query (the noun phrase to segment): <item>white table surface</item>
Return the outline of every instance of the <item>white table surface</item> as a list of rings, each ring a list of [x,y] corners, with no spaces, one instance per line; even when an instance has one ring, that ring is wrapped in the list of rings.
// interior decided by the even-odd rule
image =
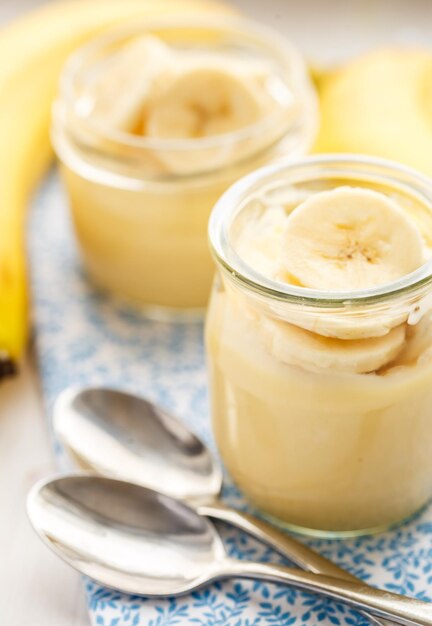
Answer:
[[[34,481],[53,471],[53,461],[45,426],[45,420],[36,368],[30,356],[16,380],[0,386],[0,579],[0,626],[87,626],[88,622],[79,576],[62,563],[43,546],[31,530],[25,514],[25,495]],[[432,44],[432,2],[428,0],[316,0],[232,0],[233,3],[253,17],[257,17],[283,31],[312,59],[331,64],[342,57],[351,56],[366,48],[391,42]],[[44,0],[0,0],[0,24]]]

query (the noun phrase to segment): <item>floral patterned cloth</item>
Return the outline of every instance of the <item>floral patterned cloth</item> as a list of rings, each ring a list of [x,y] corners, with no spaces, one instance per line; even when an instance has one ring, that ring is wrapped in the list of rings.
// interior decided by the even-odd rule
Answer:
[[[37,346],[48,412],[56,395],[70,384],[112,384],[143,394],[169,408],[182,418],[214,449],[209,421],[201,324],[178,326],[151,322],[95,293],[83,274],[78,262],[64,197],[57,180],[53,174],[39,195],[31,219],[30,244]],[[198,626],[234,626],[347,625],[354,626],[368,623],[364,617],[343,605],[287,587],[250,581],[233,580],[212,585],[196,593],[176,599],[150,599],[128,596],[103,588],[89,580],[85,584],[92,624],[102,626],[173,626],[177,624],[194,624]],[[392,532],[374,537],[341,541],[306,540],[312,547],[366,581],[392,591],[432,600],[432,511],[431,507],[410,523]],[[279,556],[235,529],[219,526],[229,554],[236,557],[283,563]],[[224,497],[235,506],[246,507],[242,497],[227,478]]]

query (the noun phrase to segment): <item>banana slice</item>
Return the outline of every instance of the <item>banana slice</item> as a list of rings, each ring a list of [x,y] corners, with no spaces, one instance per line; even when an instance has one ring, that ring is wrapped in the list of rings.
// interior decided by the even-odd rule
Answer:
[[[324,337],[333,338],[344,340],[356,340],[381,337],[387,334],[392,329],[407,321],[409,314],[408,310],[403,311],[391,309],[381,313],[377,312],[367,315],[361,316],[355,314],[351,316],[345,311],[338,313],[329,312],[325,313],[321,310],[318,314],[306,316],[304,313],[290,313],[289,317],[289,321],[295,325]],[[273,311],[277,314],[279,311]]]
[[[265,344],[272,355],[279,360],[287,364],[298,366],[311,370],[328,370],[361,374],[374,372],[394,360],[402,349],[405,343],[405,325],[401,325],[391,330],[384,336],[366,339],[346,340],[325,337],[308,331],[286,322],[268,319],[262,319],[262,326]]]
[[[196,138],[228,133],[252,124],[260,119],[262,109],[259,94],[253,87],[252,83],[238,74],[215,67],[198,67],[179,76],[167,90],[161,99],[156,102],[147,122],[147,134],[154,137],[173,138]]]
[[[287,221],[282,262],[278,278],[290,283],[309,288],[334,291],[348,291],[373,287],[391,282],[413,271],[425,262],[424,245],[420,233],[401,208],[384,194],[362,188],[341,187],[334,190],[317,193],[293,210]]]
[[[172,139],[182,139],[201,138],[226,134],[244,128],[257,122],[263,117],[264,108],[261,91],[253,80],[242,74],[210,64],[206,66],[192,68],[179,74],[166,89],[161,97],[155,100],[147,118],[145,134],[150,137]],[[203,166],[203,160],[206,167],[222,165],[228,159],[233,157],[230,151],[235,148],[228,142],[223,147],[211,148],[203,152],[185,154],[181,152],[167,151],[164,158],[173,171],[180,172],[189,171]]]
[[[91,116],[104,126],[131,133],[140,130],[145,113],[151,102],[158,94],[168,77],[172,63],[170,49],[157,37],[148,35],[130,43],[108,60],[83,100],[81,100],[80,106],[89,110]]]
[[[233,58],[232,51],[227,52],[219,51],[211,53],[192,50],[188,52],[184,52],[178,60],[178,67],[182,72],[200,69],[213,69],[225,73],[228,67],[231,73],[245,80],[256,89],[260,89],[261,106],[267,107],[269,114],[278,107],[290,110],[292,115],[298,111],[299,103],[287,81],[279,75],[277,65],[269,61],[251,56],[240,56]]]

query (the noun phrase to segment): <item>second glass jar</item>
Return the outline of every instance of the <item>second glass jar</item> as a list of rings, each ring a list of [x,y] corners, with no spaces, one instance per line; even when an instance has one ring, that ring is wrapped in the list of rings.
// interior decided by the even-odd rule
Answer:
[[[315,96],[303,61],[296,51],[277,34],[246,20],[218,17],[206,20],[186,21],[165,19],[121,29],[102,37],[76,54],[69,63],[64,73],[59,97],[54,109],[53,142],[62,165],[63,175],[69,195],[74,225],[87,270],[97,285],[119,297],[156,313],[167,312],[179,313],[205,307],[209,294],[214,268],[207,246],[207,222],[213,204],[231,184],[248,172],[279,157],[305,153],[312,142],[317,119]],[[264,90],[279,103],[272,113],[256,123],[230,133],[187,139],[150,137],[127,133],[103,125],[89,115],[85,95],[100,70],[109,68],[115,53],[140,37],[157,36],[175,54],[192,60],[195,55],[211,59],[223,55],[226,65],[246,62],[259,73],[262,67],[270,68],[270,73],[261,77]]]

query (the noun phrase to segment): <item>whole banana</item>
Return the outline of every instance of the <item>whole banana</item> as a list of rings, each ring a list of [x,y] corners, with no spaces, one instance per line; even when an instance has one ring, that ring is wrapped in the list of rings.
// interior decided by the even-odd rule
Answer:
[[[0,31],[0,274],[0,379],[13,373],[26,345],[29,329],[28,293],[25,248],[26,210],[32,191],[49,164],[52,156],[49,138],[50,111],[63,63],[72,51],[86,40],[113,25],[138,17],[149,17],[170,13],[174,14],[189,13],[195,16],[201,12],[228,12],[225,7],[207,0],[76,0],[49,5],[33,12]]]
[[[432,55],[429,49],[398,47],[371,51],[320,77],[317,82],[320,95],[321,113],[321,126],[315,146],[315,152],[354,152],[373,155],[398,161],[432,176],[432,161],[430,157],[432,149]]]

